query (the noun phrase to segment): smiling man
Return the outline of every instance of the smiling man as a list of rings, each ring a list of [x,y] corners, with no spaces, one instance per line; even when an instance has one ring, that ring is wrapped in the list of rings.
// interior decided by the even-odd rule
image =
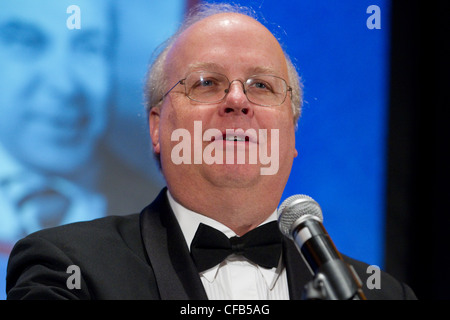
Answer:
[[[153,151],[158,159],[167,184],[158,197],[140,213],[123,217],[112,217],[52,229],[29,236],[17,244],[11,256],[7,281],[8,298],[151,299],[301,299],[303,287],[313,278],[293,243],[281,237],[276,221],[277,208],[295,157],[295,130],[301,107],[301,89],[297,73],[275,38],[266,28],[241,8],[228,5],[205,6],[191,16],[175,36],[170,39],[150,70],[147,86],[147,106]],[[172,134],[181,128],[189,137],[209,135],[209,139],[188,139],[192,149],[199,148],[203,152],[213,144],[215,150],[220,150],[224,159],[233,150],[233,162],[215,162],[195,161],[193,153],[191,163],[174,162],[173,151],[179,143]],[[375,291],[364,287],[367,298],[390,299],[414,298],[412,290],[383,272],[381,281],[383,290]],[[275,151],[280,166],[275,174],[262,175],[260,169],[267,165],[260,157],[253,162],[237,160],[243,152],[247,158],[254,146]],[[78,265],[80,289],[71,290],[66,287],[67,267]],[[268,130],[267,138],[237,134],[227,139],[228,130],[246,132]],[[355,268],[364,282],[367,264],[346,258]],[[199,123],[203,124],[199,133],[194,126]]]
[[[240,235],[245,233],[265,221],[276,209],[290,172],[293,160],[297,153],[295,149],[295,125],[291,99],[290,85],[287,61],[281,47],[271,33],[254,19],[238,14],[217,14],[202,20],[186,29],[164,54],[163,68],[167,83],[178,83],[157,106],[150,108],[150,125],[154,151],[160,155],[162,170],[172,197],[191,210],[219,221]],[[266,141],[269,151],[271,142],[278,144],[278,157],[280,161],[280,170],[274,175],[261,175],[260,162],[254,165],[248,163],[238,164],[237,159],[230,164],[226,161],[216,165],[175,165],[170,157],[174,144],[171,140],[172,132],[179,128],[185,128],[194,136],[194,121],[201,121],[203,130],[215,128],[224,133],[228,130],[240,129],[247,130],[274,129],[279,131],[279,142],[269,137]],[[241,141],[216,139],[214,143],[223,143],[224,156],[236,147],[236,155],[249,149],[251,144],[261,142],[248,139]],[[263,79],[278,90],[278,95],[256,85],[264,83]],[[221,87],[216,95],[210,96],[212,86]],[[203,141],[203,148],[207,147],[210,141]],[[185,79],[182,84],[179,79]],[[257,148],[266,148],[261,145]]]
[[[71,3],[63,0],[56,5],[54,1],[36,1],[21,0],[3,2],[0,14],[0,68],[2,72],[0,78],[0,110],[3,115],[0,120],[0,140],[5,149],[24,164],[38,169],[65,175],[74,171],[88,162],[95,146],[105,130],[111,89],[113,32],[109,20],[111,11],[105,3],[93,4],[88,1],[79,2],[83,9],[83,27],[79,30],[69,30],[64,24],[58,25],[58,19],[64,22],[67,17],[66,9]]]
[[[72,1],[34,0],[3,0],[0,6],[0,209],[0,247],[8,248],[23,236],[40,229],[72,222],[102,217],[108,214],[123,214],[124,208],[130,208],[132,201],[141,202],[138,208],[146,203],[141,196],[146,190],[149,194],[155,186],[126,165],[111,152],[104,141],[112,109],[116,20],[115,8],[109,0],[94,1],[82,0],[77,3],[83,10],[80,18],[83,22],[79,29],[69,29],[65,21],[71,16],[66,12]],[[132,181],[140,191],[116,192],[114,184]]]

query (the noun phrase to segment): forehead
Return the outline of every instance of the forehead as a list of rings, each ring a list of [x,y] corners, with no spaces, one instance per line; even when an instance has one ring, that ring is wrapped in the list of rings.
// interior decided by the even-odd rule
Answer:
[[[218,71],[230,74],[252,73],[252,70],[267,70],[284,78],[287,74],[286,61],[283,50],[276,39],[268,29],[254,19],[244,15],[233,13],[225,13],[211,16],[194,24],[183,32],[175,42],[168,54],[166,62],[166,70],[168,75],[182,76],[198,66],[216,66],[213,71]]]

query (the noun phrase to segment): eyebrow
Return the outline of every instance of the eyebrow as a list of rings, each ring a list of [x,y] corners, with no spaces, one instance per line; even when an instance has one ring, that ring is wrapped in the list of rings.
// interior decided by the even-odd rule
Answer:
[[[217,70],[224,71],[225,69],[226,68],[222,65],[217,63],[209,62],[197,62],[188,65],[188,72],[194,71],[197,70],[206,70],[219,71]]]
[[[273,68],[264,66],[257,66],[249,69],[250,73],[254,75],[257,74],[266,74],[277,75],[278,73]]]
[[[190,72],[198,70],[219,71],[224,72],[225,68],[222,64],[211,62],[198,62],[188,65],[188,72]],[[278,73],[273,68],[265,66],[256,66],[247,69],[247,74],[249,75],[266,74],[277,75]]]

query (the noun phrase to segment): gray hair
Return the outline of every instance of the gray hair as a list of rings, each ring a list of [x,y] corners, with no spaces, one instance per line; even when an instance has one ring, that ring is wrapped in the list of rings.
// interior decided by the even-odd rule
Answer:
[[[246,15],[258,21],[255,11],[249,8],[234,4],[223,4],[202,4],[195,7],[190,12],[181,26],[175,34],[160,46],[160,52],[149,69],[145,87],[145,104],[148,117],[152,108],[158,106],[169,85],[165,76],[164,68],[167,55],[181,33],[197,22],[215,14],[224,13],[237,13]],[[292,88],[291,103],[294,119],[294,125],[296,125],[301,113],[303,101],[303,87],[300,78],[294,65],[285,51],[284,53],[288,70],[288,80],[289,84]]]

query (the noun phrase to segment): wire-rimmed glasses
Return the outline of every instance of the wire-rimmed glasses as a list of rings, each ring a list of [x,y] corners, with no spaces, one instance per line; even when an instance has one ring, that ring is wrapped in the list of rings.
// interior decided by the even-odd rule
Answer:
[[[232,83],[236,81],[240,82],[243,86],[244,92],[250,102],[257,105],[270,107],[282,105],[285,100],[288,92],[292,92],[292,88],[288,85],[284,79],[274,75],[262,74],[249,77],[246,81],[236,80],[231,81],[224,75],[219,73],[206,71],[195,71],[188,74],[185,78],[178,81],[161,99],[162,101],[179,83],[185,87],[185,93],[188,98],[199,103],[216,103],[221,102],[225,98],[229,91]]]

